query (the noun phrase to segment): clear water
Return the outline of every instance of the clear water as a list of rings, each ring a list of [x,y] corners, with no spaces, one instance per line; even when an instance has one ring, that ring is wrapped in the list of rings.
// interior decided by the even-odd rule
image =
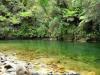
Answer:
[[[56,41],[52,41],[36,40],[11,40],[7,41],[8,40],[4,41],[0,41],[0,47],[1,49],[9,47],[10,50],[10,48],[13,49],[11,48],[15,49],[19,49],[20,51],[23,50],[35,52],[37,52],[43,55],[43,53],[45,57],[45,55],[54,56],[65,57],[69,57],[69,58],[77,61],[81,61],[85,63],[89,63],[93,65],[94,65],[95,68],[99,68],[100,70],[100,43],[74,43],[68,42]]]

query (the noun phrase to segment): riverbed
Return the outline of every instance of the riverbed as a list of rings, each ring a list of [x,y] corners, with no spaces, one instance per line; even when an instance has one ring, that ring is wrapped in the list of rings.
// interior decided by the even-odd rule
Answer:
[[[62,72],[63,71],[67,69],[68,70],[73,70],[78,72],[82,74],[80,75],[100,75],[100,43],[85,43],[73,42],[75,43],[71,42],[57,41],[38,40],[1,40],[0,43],[0,52],[11,54],[14,54],[15,52],[16,56],[20,59],[18,60],[23,60],[28,62],[37,63],[39,62],[44,63],[48,65],[51,65],[51,67],[55,68],[55,69],[55,70],[58,70]],[[57,69],[56,68],[59,68]]]

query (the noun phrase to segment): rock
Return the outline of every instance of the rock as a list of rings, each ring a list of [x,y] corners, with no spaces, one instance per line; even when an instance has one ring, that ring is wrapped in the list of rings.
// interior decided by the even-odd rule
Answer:
[[[0,56],[0,63],[4,63],[7,59],[6,60],[5,56]]]
[[[49,72],[48,75],[53,75],[53,72]]]
[[[9,69],[13,67],[10,65],[5,65],[4,67],[5,69]]]
[[[0,65],[0,75],[3,75],[5,70],[4,70],[3,66]]]
[[[19,75],[28,75],[28,72],[26,68],[23,64],[20,65],[19,63],[16,68],[16,74]]]
[[[70,71],[65,75],[80,75],[80,74],[74,71]]]
[[[0,75],[61,75],[61,73],[57,70],[56,74],[55,71],[54,72],[52,68],[47,68],[49,67],[45,64],[39,62],[38,64],[36,63],[32,64],[31,62],[27,63],[26,61],[20,61],[13,56],[15,55],[11,56],[13,55],[9,56],[10,55],[4,55],[3,53],[0,53]],[[77,74],[79,73],[72,71],[67,72],[69,73],[65,73],[62,75],[79,75],[81,74]]]

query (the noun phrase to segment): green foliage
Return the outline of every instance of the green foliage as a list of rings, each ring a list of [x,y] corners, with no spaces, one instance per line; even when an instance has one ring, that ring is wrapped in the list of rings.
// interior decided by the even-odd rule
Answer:
[[[32,16],[32,12],[30,11],[26,11],[28,12],[21,12],[19,15],[22,17],[31,17]]]
[[[0,17],[0,21],[5,21],[7,19],[5,17],[1,16]]]
[[[0,30],[1,30],[0,34],[2,34],[2,36],[9,36],[21,38],[25,38],[42,37],[46,37],[61,38],[66,35],[71,34],[73,38],[76,38],[76,36],[80,36],[84,37],[90,35],[89,37],[92,36],[99,36],[100,34],[100,9],[100,1],[98,0],[0,0]]]
[[[63,11],[63,15],[65,16],[62,17],[68,17],[75,16],[79,15],[76,13],[79,11],[74,10],[66,9]]]
[[[45,37],[45,36],[47,32],[46,31],[47,29],[45,25],[40,25],[42,26],[38,27],[36,31],[37,31],[37,36],[40,37]]]
[[[13,16],[9,18],[9,22],[11,22],[13,24],[19,24],[20,22],[20,18],[17,18],[17,16]]]
[[[39,3],[43,6],[47,6],[48,4],[48,0],[39,0]]]

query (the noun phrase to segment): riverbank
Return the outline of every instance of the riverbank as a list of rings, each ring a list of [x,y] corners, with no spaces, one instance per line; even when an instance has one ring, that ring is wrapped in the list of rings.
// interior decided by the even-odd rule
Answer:
[[[38,62],[37,62],[33,64],[30,62],[22,61],[18,60],[15,56],[16,54],[15,53],[11,55],[10,56],[2,53],[0,53],[0,75],[80,75],[80,74],[74,71],[69,70],[68,72],[68,70],[66,71],[62,70],[64,71],[56,70],[58,69],[57,66],[55,65],[52,67],[51,68],[49,64],[49,66],[44,63]],[[64,68],[59,67],[59,68],[64,69]],[[54,68],[53,67],[56,67],[54,71]]]
[[[32,61],[32,58],[30,63],[28,59],[20,59],[16,57],[19,56],[15,53],[9,55],[9,54],[0,53],[0,75],[97,75],[95,71],[90,71],[86,70],[88,71],[84,70],[85,71],[72,69],[71,68],[69,69],[64,66],[65,65],[60,64],[60,61],[57,61],[55,64],[55,59],[53,58],[49,58],[45,57],[45,58],[42,57],[33,59]],[[71,63],[68,59],[67,64],[68,62]],[[78,62],[77,64],[79,64]]]
[[[14,36],[9,37],[5,36],[6,37],[0,37],[0,40],[42,40],[55,41],[59,41],[72,42],[100,42],[100,37],[90,37],[92,38],[86,37],[73,37],[71,36],[67,35],[63,37],[58,38],[60,37],[12,37]]]

